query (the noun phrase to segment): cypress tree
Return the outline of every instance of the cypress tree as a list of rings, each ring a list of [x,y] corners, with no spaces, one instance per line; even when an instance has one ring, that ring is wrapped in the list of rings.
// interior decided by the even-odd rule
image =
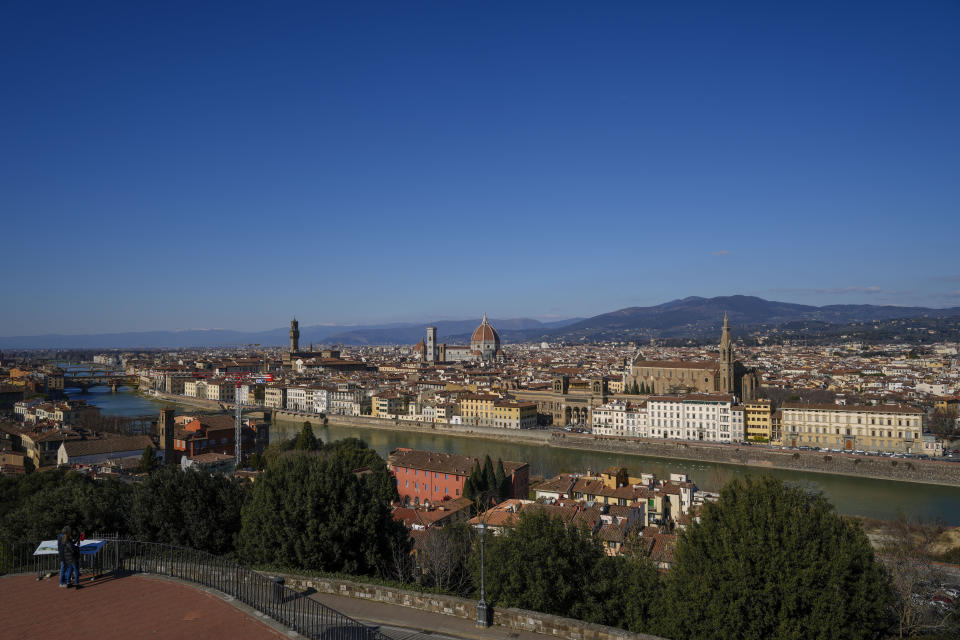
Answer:
[[[485,456],[483,468],[483,491],[488,492],[497,490],[497,486],[495,479],[495,474],[492,461],[489,454]]]
[[[498,462],[494,474],[494,484],[491,488],[495,494],[498,502],[502,501],[509,497],[509,495],[504,493],[503,489],[504,487],[505,474],[503,466],[502,459],[498,458]]]
[[[475,493],[483,492],[483,477],[479,461],[476,459],[474,468],[471,473],[470,480]]]

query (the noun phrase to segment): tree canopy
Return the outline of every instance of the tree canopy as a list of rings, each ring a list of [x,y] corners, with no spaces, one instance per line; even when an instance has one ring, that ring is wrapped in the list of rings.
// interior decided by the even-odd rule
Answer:
[[[877,638],[889,624],[891,589],[883,568],[876,560],[868,539],[859,526],[839,516],[821,494],[812,494],[769,477],[733,480],[723,488],[719,502],[706,505],[700,524],[693,524],[681,532],[675,552],[675,563],[668,577],[656,632],[678,640],[688,638]]]
[[[358,574],[384,573],[391,560],[392,547],[407,543],[408,535],[402,524],[394,520],[375,473],[356,467],[358,452],[357,447],[346,446],[312,455],[300,454],[285,455],[271,463],[254,485],[251,499],[244,508],[239,550],[243,559],[250,563],[293,567],[310,570],[340,571]],[[394,496],[397,489],[391,485]]]
[[[560,520],[541,512],[520,514],[516,527],[500,536],[486,536],[486,587],[489,600],[497,606],[530,609],[552,614],[568,616],[580,606],[594,567],[604,554],[600,543],[585,529],[566,525]],[[474,580],[479,586],[479,573]]]
[[[127,521],[130,534],[139,539],[185,546],[218,554],[232,553],[241,525],[241,509],[249,489],[247,485],[227,476],[192,470],[182,471],[176,467],[164,467],[157,470],[142,482],[133,485]]]

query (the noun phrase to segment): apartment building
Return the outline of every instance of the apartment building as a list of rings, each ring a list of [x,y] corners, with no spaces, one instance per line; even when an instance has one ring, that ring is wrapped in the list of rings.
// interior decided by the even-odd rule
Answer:
[[[917,408],[903,405],[856,406],[852,405],[785,403],[782,408],[783,443],[789,446],[808,446],[833,449],[907,453],[923,453],[923,411]]]
[[[772,407],[770,400],[757,400],[753,402],[745,403],[743,406],[745,414],[745,431],[747,440],[762,442],[778,441],[773,432]]]
[[[674,396],[651,396],[647,402],[648,437],[715,442],[740,442],[744,439],[743,424],[743,410],[734,411],[734,396],[726,394],[689,394]]]

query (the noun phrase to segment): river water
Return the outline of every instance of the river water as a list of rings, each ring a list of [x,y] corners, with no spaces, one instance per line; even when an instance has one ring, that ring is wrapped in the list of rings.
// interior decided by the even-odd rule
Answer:
[[[686,473],[702,490],[717,491],[727,482],[735,477],[759,473],[759,469],[709,462],[693,462],[608,452],[583,451],[525,444],[506,443],[501,441],[334,425],[323,427],[314,421],[314,433],[325,442],[357,436],[383,456],[400,446],[481,457],[489,453],[490,458],[529,462],[532,476],[550,477],[559,473],[591,470],[600,471],[612,466],[627,467],[633,473],[652,472],[662,479],[672,473]],[[775,469],[762,471],[778,478],[823,492],[841,513],[883,519],[895,519],[901,511],[908,516],[931,520],[939,518],[949,525],[960,526],[960,488]],[[271,427],[271,441],[296,436],[303,423],[278,422]]]
[[[659,477],[668,477],[671,472],[687,473],[701,489],[717,492],[729,479],[760,471],[752,468],[709,462],[701,463],[608,452],[583,451],[479,439],[333,425],[321,427],[318,420],[313,422],[315,434],[326,442],[349,437],[357,437],[365,441],[382,456],[401,446],[475,456],[489,455],[493,458],[529,462],[533,476],[549,477],[564,472],[603,470],[611,466],[626,467],[633,473],[652,472]],[[921,517],[926,520],[940,519],[948,525],[960,526],[960,487],[951,487],[849,477],[836,475],[769,469],[764,472],[778,478],[822,491],[841,513],[893,520],[901,512],[911,517]],[[78,389],[66,389],[67,395],[73,399],[82,399],[101,408],[103,415],[135,416],[154,415],[170,403],[155,401],[122,387],[117,393],[111,393],[108,387],[94,387],[83,393]],[[299,422],[278,422],[271,428],[271,441],[295,436],[303,424]]]

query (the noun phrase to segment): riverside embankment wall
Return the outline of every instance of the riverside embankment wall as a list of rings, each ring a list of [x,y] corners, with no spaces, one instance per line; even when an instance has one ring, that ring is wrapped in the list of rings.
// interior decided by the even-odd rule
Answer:
[[[806,451],[783,450],[757,446],[711,445],[674,441],[638,440],[561,432],[553,432],[550,439],[551,446],[582,450],[606,451],[656,457],[712,462],[762,468],[769,468],[844,475],[858,477],[943,485],[960,486],[960,464],[942,461],[862,456]]]
[[[312,589],[318,592],[412,608],[440,615],[447,615],[473,621],[477,620],[477,601],[441,594],[425,593],[378,585],[355,582],[349,580],[278,574],[285,579],[286,585],[301,591]],[[620,629],[532,611],[509,608],[493,608],[493,624],[510,629],[540,633],[566,640],[664,640],[656,636],[634,633]]]
[[[462,425],[452,425],[381,419],[363,416],[330,416],[330,422],[337,425],[443,435],[501,440],[569,449],[631,454],[652,457],[717,463],[768,469],[776,469],[833,474],[857,477],[953,486],[960,486],[960,464],[942,461],[848,455],[807,451],[782,450],[759,446],[742,446],[613,437],[548,430],[510,430]],[[286,412],[275,412],[275,419],[301,422],[309,418]]]
[[[781,450],[758,446],[713,445],[689,442],[623,438],[549,430],[517,430],[375,418],[367,416],[338,416],[328,416],[331,424],[373,429],[496,440],[569,449],[630,454],[650,457],[719,463],[767,469],[777,469],[842,475],[856,477],[952,486],[960,486],[960,463],[931,460],[860,456],[818,452]],[[273,410],[273,421],[301,423],[307,420],[319,425],[320,416],[283,410]],[[170,401],[215,410],[219,408],[221,403],[178,396],[160,395]]]

